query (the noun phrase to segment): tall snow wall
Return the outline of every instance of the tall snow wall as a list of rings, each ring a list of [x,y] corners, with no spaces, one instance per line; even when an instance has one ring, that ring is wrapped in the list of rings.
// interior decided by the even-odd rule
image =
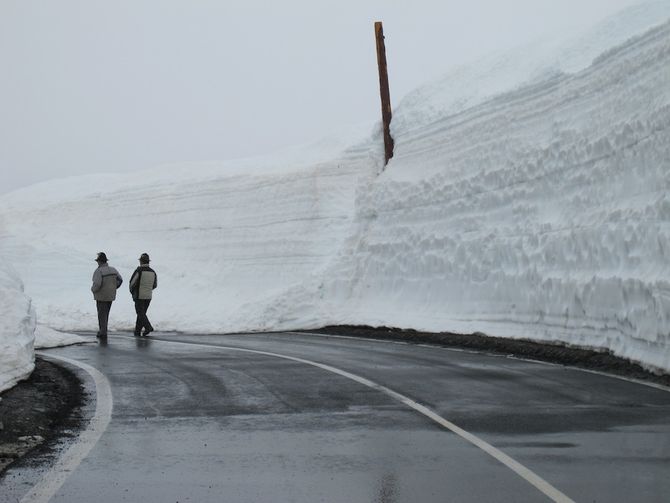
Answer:
[[[158,330],[182,330],[192,332],[224,332],[274,329],[278,317],[265,311],[267,305],[322,273],[350,231],[356,188],[373,174],[369,151],[349,152],[345,157],[316,164],[259,166],[259,161],[238,161],[166,168],[136,175],[95,175],[48,182],[11,193],[0,199],[0,252],[11,258],[34,299],[41,323],[62,330],[96,330],[95,306],[90,289],[96,251],[104,251],[125,279],[110,313],[110,328],[131,330],[136,316],[127,285],[141,252],[148,252],[159,277],[150,316]]]
[[[321,294],[353,323],[380,324],[427,330],[481,331],[492,335],[553,341],[605,349],[653,368],[670,370],[670,25],[666,24],[599,57],[589,68],[573,75],[563,75],[495,98],[477,106],[425,125],[417,116],[407,121],[401,108],[395,115],[403,126],[395,129],[396,153],[385,171],[356,203],[357,234],[350,239],[355,246],[323,280]]]
[[[35,326],[35,313],[30,300],[23,292],[23,285],[16,272],[3,261],[0,264],[0,392],[11,387],[21,380],[29,376],[34,367],[34,351],[33,347]]]
[[[294,160],[247,160],[159,169],[134,175],[100,175],[47,182],[0,197],[0,251],[15,263],[43,323],[59,329],[95,329],[95,308],[89,289],[96,251],[104,250],[127,281],[141,252],[148,251],[159,274],[159,288],[149,314],[159,330],[214,332],[308,328],[334,323],[361,323],[440,331],[478,332],[606,349],[654,369],[670,370],[670,64],[670,27],[666,24],[607,52],[584,70],[568,75],[556,74],[514,91],[456,109],[441,109],[432,96],[417,93],[395,111],[393,133],[397,144],[394,158],[381,174],[379,135],[339,154],[297,165]],[[109,318],[113,329],[132,329],[135,313],[124,284]]]

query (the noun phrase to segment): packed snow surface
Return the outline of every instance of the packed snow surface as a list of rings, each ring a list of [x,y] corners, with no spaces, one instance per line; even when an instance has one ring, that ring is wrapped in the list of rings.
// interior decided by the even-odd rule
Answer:
[[[564,343],[607,350],[656,370],[670,371],[670,49],[670,2],[649,2],[624,12],[564,45],[548,44],[547,50],[501,56],[453,72],[405,97],[394,112],[395,156],[384,170],[379,127],[353,141],[334,139],[311,148],[288,150],[274,157],[161,167],[133,175],[93,175],[44,183],[0,197],[0,251],[15,264],[37,309],[40,322],[58,330],[96,329],[95,307],[89,288],[96,252],[104,250],[125,279],[109,317],[111,328],[131,330],[135,314],[126,285],[141,253],[148,252],[160,281],[148,314],[157,330],[221,332],[298,329],[341,323],[383,325],[434,331],[481,332],[493,335]]]

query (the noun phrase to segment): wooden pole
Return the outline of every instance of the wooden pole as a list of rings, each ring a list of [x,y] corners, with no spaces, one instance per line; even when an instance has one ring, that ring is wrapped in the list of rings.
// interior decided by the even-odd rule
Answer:
[[[393,157],[394,141],[390,134],[390,124],[392,116],[387,68],[386,56],[382,22],[375,22],[376,45],[379,76],[383,128],[385,152],[385,165],[388,163],[389,159]]]

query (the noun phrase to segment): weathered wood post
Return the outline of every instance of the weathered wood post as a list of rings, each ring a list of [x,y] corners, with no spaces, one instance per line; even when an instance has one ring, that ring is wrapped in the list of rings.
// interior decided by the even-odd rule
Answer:
[[[385,47],[382,22],[375,22],[376,45],[379,76],[383,128],[385,152],[385,166],[391,157],[393,157],[394,141],[390,133],[390,124],[392,116],[386,58]]]

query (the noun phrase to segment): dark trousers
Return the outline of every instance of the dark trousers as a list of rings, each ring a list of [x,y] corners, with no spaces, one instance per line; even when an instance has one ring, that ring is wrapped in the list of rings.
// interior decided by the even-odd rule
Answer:
[[[135,335],[140,335],[142,328],[143,328],[147,331],[153,331],[153,328],[146,314],[150,304],[151,299],[138,299],[134,301],[137,316],[136,320],[135,331],[134,330]]]
[[[112,303],[111,301],[96,301],[99,327],[98,335],[102,337],[106,337],[108,329],[108,320],[111,307]]]

